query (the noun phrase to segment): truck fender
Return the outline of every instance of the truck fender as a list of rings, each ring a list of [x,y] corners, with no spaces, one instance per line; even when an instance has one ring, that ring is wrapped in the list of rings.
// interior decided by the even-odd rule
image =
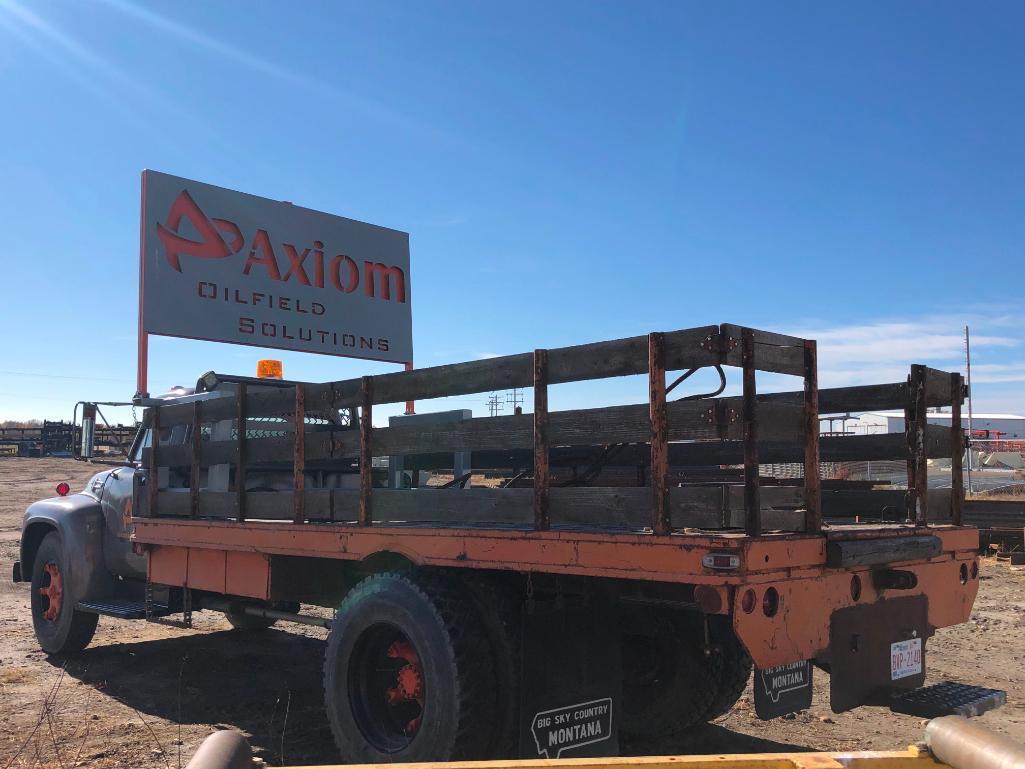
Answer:
[[[24,515],[20,548],[20,570],[23,581],[31,581],[35,555],[44,537],[52,532],[57,532],[66,561],[66,568],[63,577],[65,594],[75,603],[87,599],[109,596],[114,592],[114,576],[105,568],[103,552],[104,519],[100,503],[89,494],[81,493],[38,501],[29,506]]]

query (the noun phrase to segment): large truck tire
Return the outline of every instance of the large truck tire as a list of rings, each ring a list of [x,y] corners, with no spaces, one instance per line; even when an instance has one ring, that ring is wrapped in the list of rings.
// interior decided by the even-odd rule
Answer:
[[[496,706],[494,661],[487,635],[468,595],[455,580],[436,573],[415,572],[410,575],[388,572],[367,577],[349,592],[338,611],[330,629],[324,664],[326,709],[332,733],[344,763],[443,761],[484,758],[494,735]]]
[[[651,609],[635,615],[624,627],[622,637],[623,704],[620,731],[625,739],[641,746],[647,741],[665,737],[704,721],[717,691],[717,677],[713,662],[703,653],[700,635],[680,619],[675,612]]]
[[[715,692],[703,721],[711,721],[729,712],[745,691],[753,668],[752,660],[729,625],[724,623],[712,626],[712,637],[715,648],[714,652],[719,658],[713,667],[716,677]]]
[[[496,691],[495,727],[485,755],[490,759],[512,759],[518,757],[519,738],[522,602],[514,584],[499,577],[483,574],[465,579],[465,583],[489,643],[493,660]]]
[[[97,614],[78,611],[68,597],[68,590],[65,581],[69,576],[68,560],[63,552],[59,535],[54,531],[44,537],[33,559],[31,583],[31,610],[35,634],[41,648],[49,654],[66,654],[81,651],[87,646],[94,636],[98,620]]]

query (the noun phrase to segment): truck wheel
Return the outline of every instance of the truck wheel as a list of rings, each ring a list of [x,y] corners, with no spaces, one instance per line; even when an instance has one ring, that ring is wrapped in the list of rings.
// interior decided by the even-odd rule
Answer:
[[[713,625],[711,629],[713,641],[717,647],[716,653],[719,659],[713,668],[716,675],[715,693],[703,720],[710,721],[725,714],[735,705],[746,689],[753,667],[752,660],[731,628],[726,623],[719,625]]]
[[[31,586],[31,608],[35,634],[42,649],[49,654],[71,653],[80,651],[88,645],[97,629],[98,614],[78,611],[68,599],[64,580],[68,577],[67,560],[63,554],[60,539],[56,532],[51,532],[44,537],[33,559]]]
[[[468,598],[453,579],[422,573],[406,576],[388,572],[366,578],[348,593],[332,623],[325,658],[325,704],[332,732],[343,762],[368,763],[457,760],[484,757],[494,731],[496,690],[493,658],[485,631]]]
[[[703,721],[715,692],[716,676],[700,648],[696,634],[669,612],[652,611],[644,612],[645,622],[624,632],[622,643],[623,701],[621,731],[625,739],[646,740],[666,736]]]
[[[231,624],[233,629],[243,631],[253,631],[267,629],[273,626],[278,620],[249,615],[241,611],[233,611],[229,610],[224,612],[225,618]],[[294,613],[299,612],[299,604],[295,602],[276,602],[269,607],[282,611]]]
[[[478,578],[469,578],[465,581],[491,648],[496,688],[496,708],[493,738],[485,753],[488,759],[512,759],[518,756],[520,689],[520,657],[521,603],[513,583],[483,575]]]

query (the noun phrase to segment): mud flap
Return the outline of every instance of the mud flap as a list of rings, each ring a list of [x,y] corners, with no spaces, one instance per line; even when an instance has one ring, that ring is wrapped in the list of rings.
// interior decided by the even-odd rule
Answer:
[[[617,710],[621,702],[621,669],[619,635],[613,606],[591,599],[586,603],[574,604],[561,601],[528,601],[523,612],[521,711],[519,754],[522,759],[617,756],[619,751]]]
[[[893,695],[920,687],[925,680],[925,643],[935,630],[928,625],[928,599],[923,594],[901,598],[885,599],[876,603],[836,610],[831,617],[829,657],[831,709],[838,713],[866,704],[888,704]]]
[[[812,665],[808,660],[762,670],[756,670],[753,683],[755,708],[758,719],[769,720],[810,708],[812,702],[813,686]]]

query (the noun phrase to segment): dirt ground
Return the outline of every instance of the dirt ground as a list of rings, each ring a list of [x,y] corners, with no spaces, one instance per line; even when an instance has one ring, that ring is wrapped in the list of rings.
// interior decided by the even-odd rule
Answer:
[[[97,469],[69,460],[0,458],[0,767],[146,767],[164,769],[183,765],[204,737],[217,728],[237,728],[249,738],[257,754],[271,764],[331,763],[334,745],[322,711],[321,666],[326,631],[291,625],[254,634],[234,633],[220,615],[197,613],[193,630],[103,618],[92,645],[78,657],[62,659],[39,652],[33,636],[27,585],[11,582],[11,563],[16,559],[21,516],[29,502],[52,495],[55,484],[65,480],[78,490]],[[942,630],[929,643],[927,664],[930,683],[948,678],[1008,690],[1008,706],[981,718],[985,725],[1025,742],[1025,574],[991,558],[983,560],[981,592],[969,624]],[[758,722],[747,696],[725,717],[666,744],[662,753],[706,753],[793,750],[898,749],[922,738],[923,721],[873,706],[838,715],[828,709],[828,676],[816,670],[815,703],[809,711],[771,722]]]

